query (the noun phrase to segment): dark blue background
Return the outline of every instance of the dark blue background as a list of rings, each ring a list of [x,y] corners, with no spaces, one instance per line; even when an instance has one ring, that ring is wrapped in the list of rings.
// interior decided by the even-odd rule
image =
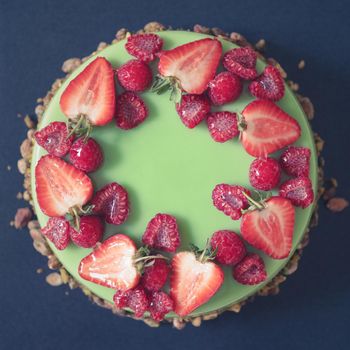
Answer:
[[[45,274],[37,275],[35,269],[45,266],[46,260],[33,251],[31,239],[25,230],[17,231],[8,225],[20,203],[14,196],[21,188],[22,178],[16,171],[16,161],[19,156],[18,147],[25,134],[25,127],[16,114],[34,111],[36,97],[43,96],[54,79],[62,75],[60,68],[63,61],[70,57],[81,57],[92,52],[100,41],[111,41],[117,28],[124,27],[134,31],[153,19],[175,27],[191,28],[194,23],[221,27],[225,30],[241,32],[254,42],[263,37],[268,41],[268,53],[282,62],[291,79],[301,83],[301,92],[313,99],[317,111],[313,126],[326,140],[325,156],[327,164],[326,175],[338,177],[341,193],[349,198],[349,91],[350,26],[348,1],[250,1],[246,0],[224,1],[175,0],[171,1],[98,0],[62,1],[16,1],[0,0],[0,202],[0,349],[106,349],[110,348],[141,349],[161,348],[246,349],[347,349],[350,343],[349,323],[350,319],[349,210],[337,215],[330,213],[321,205],[320,225],[312,234],[311,244],[305,252],[299,270],[283,285],[281,294],[275,297],[263,298],[244,308],[242,314],[227,313],[214,321],[204,323],[199,329],[188,325],[181,333],[167,326],[152,330],[140,322],[115,317],[110,313],[90,304],[80,291],[65,293],[66,287],[53,288],[44,283]],[[300,59],[305,59],[306,67],[302,72],[296,68]],[[13,166],[11,171],[6,170],[7,165]]]

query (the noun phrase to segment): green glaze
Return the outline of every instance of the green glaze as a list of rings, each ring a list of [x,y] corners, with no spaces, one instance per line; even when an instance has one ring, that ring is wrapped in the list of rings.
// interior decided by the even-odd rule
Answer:
[[[207,239],[216,230],[229,229],[239,233],[240,221],[233,221],[212,205],[211,193],[216,184],[222,183],[237,184],[249,187],[248,170],[253,158],[247,154],[237,139],[222,144],[214,142],[210,137],[205,121],[193,130],[188,129],[182,124],[168,95],[157,95],[150,92],[141,94],[149,108],[149,118],[142,124],[133,130],[125,131],[118,129],[113,122],[107,126],[94,129],[93,135],[103,148],[105,159],[103,167],[91,175],[96,190],[109,182],[116,181],[124,186],[130,194],[131,213],[126,223],[120,226],[107,225],[105,237],[117,233],[127,234],[140,244],[142,235],[149,220],[158,212],[168,213],[177,217],[182,239],[182,250],[186,250],[191,242],[200,247],[204,246]],[[225,268],[225,282],[219,291],[210,301],[193,312],[192,316],[219,310],[239,301],[254,293],[264,285],[244,286],[235,282],[231,276],[231,269]],[[296,145],[311,147],[312,155],[310,174],[315,192],[317,188],[317,161],[312,132],[305,116],[293,93],[286,87],[285,97],[277,104],[298,121],[302,129],[302,134]],[[80,278],[77,272],[78,263],[92,250],[75,247],[72,243],[65,251],[58,251],[51,243],[51,248],[68,271],[78,282],[87,287],[96,295],[110,302],[114,294],[113,290],[90,283]],[[85,66],[96,57],[92,57],[74,72],[53,97],[39,128],[43,127],[53,121],[67,121],[59,106],[59,99],[69,81],[82,71]],[[205,37],[204,35],[185,31],[166,31],[158,34],[164,39],[166,49]],[[98,56],[105,56],[115,68],[131,58],[124,48],[125,40],[99,51]],[[313,209],[312,205],[304,210],[297,208],[293,244],[293,252],[308,226]],[[221,107],[220,110],[241,111],[253,99],[249,94],[245,85],[244,91],[238,101]],[[268,282],[282,269],[288,260],[274,260],[262,254],[265,261],[268,274]],[[42,213],[37,203],[35,190],[33,192],[34,205],[41,226],[45,225],[48,218]],[[43,149],[35,145],[33,153],[32,175],[39,158],[46,153]],[[224,52],[237,46],[229,42],[222,41]],[[265,63],[258,61],[258,70],[262,71]],[[35,189],[35,180],[33,175],[31,188]]]

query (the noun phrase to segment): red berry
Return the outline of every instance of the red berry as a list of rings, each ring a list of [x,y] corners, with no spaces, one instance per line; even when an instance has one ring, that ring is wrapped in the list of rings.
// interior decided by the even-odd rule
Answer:
[[[287,198],[291,201],[293,205],[300,207],[305,208],[312,204],[314,199],[314,193],[312,187],[312,183],[308,177],[300,177],[288,180],[281,185],[279,193],[281,197]]]
[[[142,317],[144,313],[148,310],[149,306],[149,301],[145,291],[142,287],[138,286],[132,289],[125,291],[117,290],[113,298],[116,308],[121,309],[127,307],[131,309],[134,313],[135,317],[140,318]]]
[[[211,100],[214,105],[222,105],[233,101],[237,99],[240,95],[242,91],[243,87],[242,83],[239,77],[229,72],[221,72],[211,81],[209,82],[208,87],[208,94]]]
[[[41,233],[49,239],[55,246],[59,250],[64,250],[68,246],[69,242],[69,232],[70,226],[67,220],[63,217],[50,217],[45,227],[41,228]]]
[[[132,92],[125,92],[117,97],[116,116],[116,123],[119,128],[126,130],[131,129],[137,126],[143,122],[147,118],[148,114],[148,110],[143,100],[136,94]]]
[[[199,124],[207,115],[210,111],[210,103],[207,97],[203,95],[189,94],[182,96],[181,102],[176,105],[176,109],[184,125],[189,128],[193,128]]]
[[[153,248],[163,250],[169,252],[175,252],[180,244],[180,235],[178,229],[177,223],[175,217],[167,214],[160,214],[160,213],[150,220],[144,233],[142,238],[142,242],[147,245]]]
[[[265,264],[262,258],[257,254],[248,253],[245,258],[233,268],[233,276],[235,280],[241,284],[248,285],[253,285],[258,284],[262,282],[267,278],[267,274],[265,268]]]
[[[223,64],[226,69],[244,79],[255,79],[257,76],[256,66],[257,56],[256,52],[252,49],[248,47],[238,48],[232,49],[226,53],[223,58]]]
[[[311,152],[309,148],[301,147],[290,146],[281,154],[280,161],[280,166],[288,175],[297,177],[304,176],[308,177],[309,173]]]
[[[59,157],[65,156],[68,152],[74,140],[74,135],[68,137],[68,132],[66,124],[63,122],[53,122],[48,125],[39,131],[35,132],[34,136],[38,144],[46,150],[50,154]]]
[[[249,178],[251,185],[255,188],[259,190],[268,191],[272,189],[277,186],[280,180],[281,173],[278,161],[273,158],[268,157],[266,158],[258,158],[253,161],[250,166],[249,173]]]
[[[101,240],[102,236],[103,236],[104,226],[101,220],[98,216],[92,215],[87,216],[80,217],[80,225],[79,230],[74,229],[76,228],[71,227],[69,232],[71,240],[78,246],[85,248],[90,248],[95,246],[97,242]]]
[[[284,95],[284,82],[282,77],[279,71],[276,67],[272,66],[266,66],[262,74],[257,77],[254,81],[250,83],[249,88],[250,93],[254,96],[260,99],[265,99],[269,100],[276,101],[280,100]]]
[[[237,220],[241,217],[242,213],[242,209],[245,209],[249,207],[249,203],[247,199],[242,192],[244,192],[250,196],[250,191],[241,186],[224,184],[218,184],[214,189],[212,193],[212,197],[214,206],[219,210],[224,212],[228,216],[230,216],[232,220]]]
[[[143,61],[148,62],[152,61],[156,58],[156,54],[161,51],[163,45],[163,41],[158,35],[154,34],[146,33],[148,34],[134,34],[129,36],[125,45],[127,52],[131,55]]]
[[[92,211],[96,214],[104,216],[105,221],[110,224],[119,225],[124,223],[129,213],[128,193],[122,186],[115,182],[105,185],[101,190],[97,191],[90,203],[94,206]]]
[[[92,172],[97,170],[101,165],[103,161],[103,153],[101,148],[97,142],[93,138],[89,138],[86,140],[82,137],[75,141],[72,146],[69,152],[69,160],[76,168],[85,172]]]
[[[151,316],[154,320],[159,322],[163,320],[165,315],[174,309],[174,303],[170,296],[164,292],[160,291],[155,291],[157,292],[153,292],[150,296],[150,302],[149,309]]]
[[[208,128],[212,138],[217,142],[223,143],[233,138],[239,134],[237,122],[237,117],[236,113],[224,111],[220,112],[216,112],[209,114],[207,118],[207,122]]]
[[[227,230],[221,230],[215,232],[211,238],[210,244],[213,250],[216,250],[216,260],[220,263],[226,265],[234,265],[243,259],[246,254],[246,248],[241,238],[235,232]]]
[[[125,90],[130,91],[137,92],[141,92],[147,89],[150,85],[152,81],[152,72],[149,66],[145,63],[141,61],[137,60],[130,60],[116,70],[117,75],[119,83]]]
[[[151,292],[160,290],[165,284],[169,273],[170,269],[165,260],[163,259],[154,259],[153,264],[144,268],[143,274],[141,278],[140,284],[147,290]]]

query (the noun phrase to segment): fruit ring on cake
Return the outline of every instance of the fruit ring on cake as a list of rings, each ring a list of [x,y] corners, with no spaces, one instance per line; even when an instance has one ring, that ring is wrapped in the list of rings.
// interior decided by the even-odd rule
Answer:
[[[317,190],[317,158],[312,130],[296,97],[284,81],[279,70],[266,62],[249,46],[242,48],[225,38],[191,32],[169,31],[130,35],[91,56],[66,79],[48,104],[35,136],[31,168],[34,206],[39,222],[53,252],[74,280],[103,304],[121,314],[126,314],[149,321],[207,319],[227,309],[234,310],[248,298],[261,290],[278,275],[292,257],[308,228],[315,204],[314,195]]]

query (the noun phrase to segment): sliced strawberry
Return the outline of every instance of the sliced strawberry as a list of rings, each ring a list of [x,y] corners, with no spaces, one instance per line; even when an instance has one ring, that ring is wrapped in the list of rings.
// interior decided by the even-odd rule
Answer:
[[[278,196],[275,196],[270,198],[264,203],[262,208],[249,211],[243,214],[241,224],[241,234],[246,241],[254,247],[261,250],[274,259],[283,259],[287,257],[291,251],[295,218],[295,211],[293,206],[289,200]]]
[[[241,141],[246,151],[251,155],[257,157],[264,157],[295,142],[299,137],[301,133],[301,129],[297,121],[272,102],[267,100],[255,100],[246,106],[242,113],[246,125],[241,134]]]
[[[60,101],[60,107],[64,114],[70,119],[77,121],[82,115],[89,121],[91,125],[105,125],[113,119],[115,112],[116,91],[115,88],[114,73],[111,65],[104,57],[98,57],[93,61],[77,76],[72,80],[62,94]]]
[[[63,216],[68,213],[69,209],[73,207],[81,207],[87,203],[93,194],[93,188],[91,180],[86,174],[59,158],[51,155],[44,155],[39,161],[35,169],[36,188],[37,198],[40,207],[44,214],[54,217]]]
[[[172,264],[171,285],[170,295],[174,302],[174,310],[178,315],[182,317],[187,315],[200,306],[208,301],[220,288],[224,280],[224,274],[221,268],[213,262],[208,261],[202,262],[196,259],[195,253],[189,252],[180,252],[173,257]]]

